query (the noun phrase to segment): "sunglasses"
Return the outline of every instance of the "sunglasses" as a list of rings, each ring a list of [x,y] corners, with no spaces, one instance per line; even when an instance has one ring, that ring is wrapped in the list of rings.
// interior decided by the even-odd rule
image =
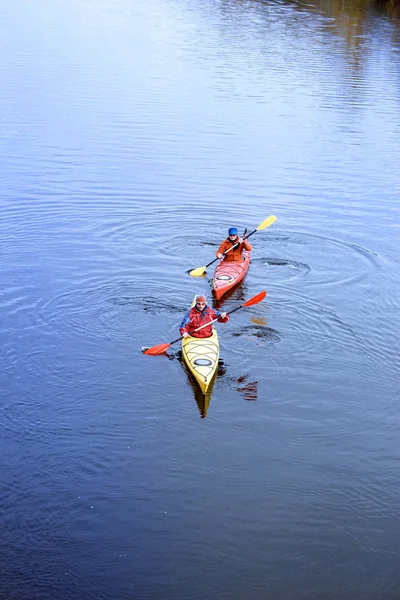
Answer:
[[[204,302],[200,302],[196,301],[196,304],[204,306],[206,303]]]

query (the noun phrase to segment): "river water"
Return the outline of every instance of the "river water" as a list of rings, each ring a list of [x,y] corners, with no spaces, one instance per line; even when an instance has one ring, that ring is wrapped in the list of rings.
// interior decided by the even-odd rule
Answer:
[[[355,3],[216,0],[23,1],[0,8],[0,207],[1,411],[0,474],[1,556],[0,599],[5,600],[201,600],[212,598],[235,600],[398,599],[400,594],[399,361],[400,24],[395,17]],[[252,264],[244,282],[217,305],[229,311],[265,288],[268,297],[259,305],[234,313],[227,325],[218,325],[222,361],[210,395],[202,397],[179,359],[179,343],[172,346],[167,357],[142,355],[142,347],[176,339],[181,320],[195,293],[209,293],[213,266],[202,279],[189,278],[187,270],[210,262],[230,226],[251,230],[273,213],[277,223],[253,236]]]

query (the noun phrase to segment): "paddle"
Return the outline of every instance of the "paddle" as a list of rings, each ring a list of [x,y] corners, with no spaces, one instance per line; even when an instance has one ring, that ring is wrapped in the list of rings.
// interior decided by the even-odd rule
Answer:
[[[144,351],[144,355],[145,354],[153,356],[158,355],[165,353],[168,348],[173,344],[183,339],[183,335],[169,343],[159,344],[155,346],[149,348]],[[227,314],[231,314],[243,308],[255,305],[262,301],[266,295],[266,291],[263,291],[258,294],[242,304],[228,312]],[[218,318],[216,318],[194,330],[193,333],[198,331],[211,324],[218,320]]]
[[[271,225],[275,222],[277,217],[272,215],[267,218],[254,230],[242,239],[247,239],[257,231],[265,229]],[[205,274],[207,268],[215,262],[219,260],[219,258],[216,258],[206,265],[192,270],[188,273],[193,277],[200,277]],[[237,243],[222,254],[224,255],[231,251],[231,250],[236,248],[240,245]]]

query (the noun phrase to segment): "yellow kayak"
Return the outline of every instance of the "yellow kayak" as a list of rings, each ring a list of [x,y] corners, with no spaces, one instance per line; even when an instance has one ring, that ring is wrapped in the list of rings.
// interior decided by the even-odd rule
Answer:
[[[219,352],[219,343],[217,333],[213,330],[212,336],[207,338],[196,338],[190,336],[182,339],[182,355],[189,370],[195,378],[204,394],[206,393],[215,374],[218,366]],[[194,306],[196,297],[191,305]]]

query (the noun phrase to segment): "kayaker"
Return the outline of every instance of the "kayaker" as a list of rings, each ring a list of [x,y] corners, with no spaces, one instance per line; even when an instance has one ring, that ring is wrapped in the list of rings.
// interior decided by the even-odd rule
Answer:
[[[225,261],[243,261],[243,255],[242,257],[243,250],[251,251],[252,247],[250,243],[244,238],[238,236],[238,231],[236,227],[231,227],[228,232],[228,236],[220,245],[216,253],[217,258],[222,259],[223,257]],[[231,250],[229,249],[238,244],[237,248]],[[224,255],[225,251],[227,253]]]
[[[212,336],[213,326],[212,323],[196,332],[194,330],[212,320],[218,318],[218,322],[226,323],[229,319],[229,315],[225,312],[221,312],[208,307],[205,296],[197,296],[195,306],[190,309],[185,315],[180,326],[180,335],[186,338],[186,337],[190,336],[198,338],[206,338]]]

